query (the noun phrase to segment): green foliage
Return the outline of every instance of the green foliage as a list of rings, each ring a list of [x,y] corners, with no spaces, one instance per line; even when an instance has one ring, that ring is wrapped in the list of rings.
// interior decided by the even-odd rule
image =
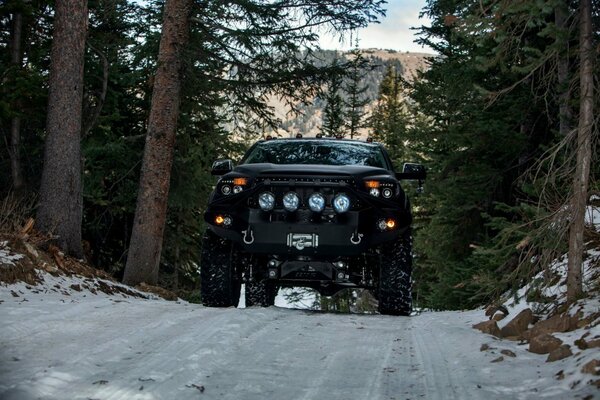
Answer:
[[[321,131],[323,135],[331,137],[344,136],[344,122],[345,118],[341,93],[343,81],[343,73],[340,67],[340,60],[336,57],[331,64],[331,69],[327,81],[327,88],[325,94],[321,97],[325,101],[325,105],[323,112]]]
[[[552,101],[551,78],[543,66],[555,43],[550,37],[549,9],[538,2],[492,2],[479,5],[462,1],[429,1],[425,11],[432,19],[432,25],[421,30],[421,42],[436,49],[441,56],[431,60],[431,66],[411,88],[411,98],[420,112],[427,116],[427,123],[415,127],[414,135],[420,138],[429,173],[427,185],[428,193],[422,201],[420,228],[415,243],[417,258],[415,276],[419,305],[439,309],[467,308],[484,303],[507,289],[516,287],[540,267],[542,258],[549,258],[557,253],[538,249],[559,249],[560,238],[540,221],[546,211],[538,206],[538,197],[531,184],[538,185],[523,175],[543,152],[543,148],[553,143],[553,111],[558,106]]]
[[[359,134],[359,129],[363,128],[365,124],[364,120],[367,114],[364,108],[369,104],[370,99],[367,95],[368,88],[367,84],[362,81],[371,68],[368,61],[359,49],[354,49],[348,54],[351,58],[346,82],[344,86],[344,90],[348,98],[344,101],[346,112],[346,119],[345,126],[347,134],[351,139]]]

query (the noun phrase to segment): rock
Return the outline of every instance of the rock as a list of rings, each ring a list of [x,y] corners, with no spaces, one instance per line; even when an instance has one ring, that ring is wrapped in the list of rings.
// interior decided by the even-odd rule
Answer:
[[[486,308],[485,315],[489,317],[490,320],[494,320],[499,321],[505,318],[509,313],[508,309],[505,306],[501,305],[491,305],[487,309]]]
[[[516,357],[516,354],[512,351],[507,349],[503,349],[502,351],[501,349],[501,354],[511,357]]]
[[[501,362],[505,359],[503,358],[505,357],[501,356],[491,361],[491,363],[494,363]]]
[[[558,314],[546,320],[539,321],[535,325],[531,330],[530,338],[538,336],[545,333],[550,334],[556,332],[566,332],[571,330],[576,327],[578,318],[569,316],[566,312],[563,314]]]
[[[580,350],[584,350],[588,348],[588,344],[586,340],[583,338],[581,338],[576,340],[575,339],[574,343]]]
[[[559,372],[555,374],[556,379],[559,380],[563,380],[565,378],[564,371],[563,370],[559,371]]]
[[[514,317],[508,324],[501,329],[501,333],[502,337],[506,337],[521,336],[524,332],[528,330],[529,324],[534,323],[534,317],[533,313],[531,309],[527,308]]]
[[[500,330],[497,325],[497,322],[494,320],[489,320],[473,325],[473,328],[477,329],[484,333],[490,334],[494,336],[499,337],[501,336]]]
[[[581,368],[581,372],[594,375],[600,375],[600,360],[596,359],[594,359],[587,363]]]
[[[501,312],[497,312],[497,313],[493,315],[491,319],[497,321],[499,321],[505,318],[506,316],[507,315]]]
[[[546,361],[547,362],[552,362],[564,359],[573,355],[569,345],[564,344],[562,345],[556,349],[550,352]]]
[[[482,344],[480,348],[480,351],[486,351],[490,349],[490,346],[487,344]]]
[[[596,348],[600,347],[600,339],[595,339],[587,342],[587,348]]]
[[[558,348],[562,344],[562,340],[559,339],[549,334],[542,334],[531,338],[529,348],[530,352],[538,354],[547,354]]]

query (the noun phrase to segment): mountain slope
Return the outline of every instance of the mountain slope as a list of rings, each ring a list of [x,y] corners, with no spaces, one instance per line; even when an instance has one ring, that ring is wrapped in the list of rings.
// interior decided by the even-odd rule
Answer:
[[[376,103],[379,87],[387,68],[391,66],[402,72],[403,78],[410,82],[417,77],[417,70],[423,70],[427,68],[427,58],[434,55],[423,53],[398,52],[391,50],[365,49],[361,52],[370,62],[372,69],[364,72],[362,83],[367,86],[365,97],[371,102],[366,108],[369,112]],[[308,99],[307,104],[298,104],[301,115],[293,115],[289,113],[289,109],[281,99],[273,97],[268,104],[274,108],[275,114],[282,122],[275,134],[282,137],[291,137],[299,133],[303,135],[313,136],[320,131],[322,123],[322,116],[325,103],[321,98]],[[319,52],[316,56],[323,65],[329,64],[337,56],[348,58],[350,53],[339,53],[329,50]],[[362,129],[361,137],[366,137],[368,133],[367,129]]]

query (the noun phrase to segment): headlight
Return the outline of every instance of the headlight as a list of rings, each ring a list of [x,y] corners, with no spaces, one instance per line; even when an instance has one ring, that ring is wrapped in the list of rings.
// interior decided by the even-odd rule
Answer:
[[[309,197],[308,204],[310,209],[314,212],[322,212],[325,206],[325,198],[319,193],[314,193]]]
[[[269,192],[264,192],[259,195],[259,196],[258,200],[260,208],[264,211],[269,211],[273,209],[275,204],[275,198],[273,194]]]
[[[289,192],[283,196],[283,202],[284,208],[288,211],[293,212],[297,210],[299,206],[300,200],[298,196],[295,192]]]
[[[379,197],[380,193],[380,190],[377,188],[371,188],[369,192],[370,195],[375,197]],[[234,187],[234,191],[235,193],[235,189]]]
[[[238,194],[244,191],[249,185],[249,178],[243,177],[232,178],[224,179],[220,180],[220,191],[223,195],[227,196],[233,194]]]
[[[343,213],[348,211],[350,207],[351,201],[350,203],[350,198],[345,194],[339,194],[334,198],[333,202],[333,206],[334,210],[338,213]]]
[[[379,197],[381,196],[386,199],[390,199],[394,196],[396,187],[394,183],[388,180],[378,181],[380,180],[367,180],[364,182],[367,190],[370,195],[374,197]]]

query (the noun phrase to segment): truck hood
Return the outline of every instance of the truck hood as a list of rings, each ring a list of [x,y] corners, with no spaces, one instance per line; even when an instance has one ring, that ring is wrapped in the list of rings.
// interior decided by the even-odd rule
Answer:
[[[284,164],[259,163],[255,164],[244,164],[238,166],[231,172],[235,174],[242,174],[253,178],[260,177],[267,177],[287,175],[298,176],[346,176],[356,178],[361,178],[378,175],[394,175],[393,172],[380,168],[361,165],[321,165],[299,164]]]

